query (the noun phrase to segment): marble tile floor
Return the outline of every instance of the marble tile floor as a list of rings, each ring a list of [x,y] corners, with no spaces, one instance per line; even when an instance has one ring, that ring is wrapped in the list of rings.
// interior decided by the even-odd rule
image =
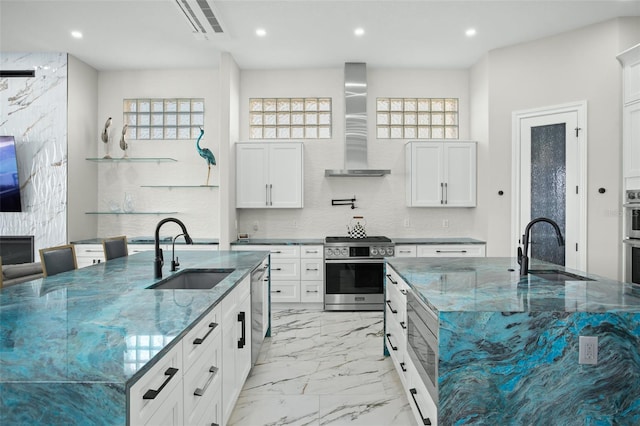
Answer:
[[[410,407],[390,358],[382,355],[383,312],[326,312],[319,309],[296,309],[275,309],[272,313],[272,336],[265,339],[256,364],[250,373],[229,421],[230,426],[321,425],[416,426]]]

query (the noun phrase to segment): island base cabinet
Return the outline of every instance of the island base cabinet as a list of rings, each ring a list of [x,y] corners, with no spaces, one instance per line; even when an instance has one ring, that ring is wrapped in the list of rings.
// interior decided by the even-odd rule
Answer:
[[[130,425],[183,424],[183,414],[182,348],[181,342],[176,345],[141,377],[132,386],[129,392],[130,418]]]
[[[241,390],[251,368],[251,313],[250,280],[248,276],[244,281],[237,286],[222,302],[222,363],[223,367],[222,376],[222,412],[223,424],[226,424],[231,414]]]
[[[437,425],[437,407],[427,390],[418,373],[412,361],[407,357],[405,364],[407,370],[406,375],[406,385],[405,389],[409,404],[416,420],[418,425]]]
[[[221,363],[221,331],[219,329],[205,347],[202,355],[189,369],[184,378],[184,414],[185,424],[190,425],[201,425],[206,418],[211,406],[220,406],[219,400],[222,394],[221,381],[222,372]],[[207,421],[209,425],[212,423]]]

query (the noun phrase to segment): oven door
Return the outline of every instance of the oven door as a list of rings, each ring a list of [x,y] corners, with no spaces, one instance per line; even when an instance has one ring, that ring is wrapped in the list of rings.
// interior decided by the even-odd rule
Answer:
[[[640,240],[636,239],[625,239],[624,242],[626,246],[625,260],[626,266],[626,272],[625,281],[630,282],[637,284],[640,284]]]
[[[407,336],[408,342],[407,351],[410,358],[435,404],[438,405],[438,340],[437,336],[438,330],[438,318],[434,312],[419,300],[412,290],[407,292]]]
[[[325,260],[325,292],[327,295],[336,294],[383,294],[384,276],[384,262],[379,259],[344,259],[342,260]]]

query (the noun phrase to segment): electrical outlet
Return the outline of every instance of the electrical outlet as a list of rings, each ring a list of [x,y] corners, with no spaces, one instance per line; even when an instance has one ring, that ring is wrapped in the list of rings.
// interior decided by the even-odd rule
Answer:
[[[579,364],[591,364],[595,365],[598,361],[598,337],[592,336],[579,336]]]
[[[410,227],[410,222],[409,218],[405,218],[404,221],[404,227]]]
[[[442,223],[442,227],[444,228],[448,228],[449,226],[449,221],[448,219],[444,219]]]

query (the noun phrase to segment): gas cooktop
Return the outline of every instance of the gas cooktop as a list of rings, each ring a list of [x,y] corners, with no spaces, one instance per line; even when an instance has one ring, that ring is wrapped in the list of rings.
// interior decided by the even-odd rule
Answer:
[[[329,237],[325,237],[325,243],[331,244],[332,243],[368,243],[366,244],[375,243],[391,243],[391,239],[387,237],[381,236],[370,236],[362,238],[353,238],[346,236],[333,236]]]

